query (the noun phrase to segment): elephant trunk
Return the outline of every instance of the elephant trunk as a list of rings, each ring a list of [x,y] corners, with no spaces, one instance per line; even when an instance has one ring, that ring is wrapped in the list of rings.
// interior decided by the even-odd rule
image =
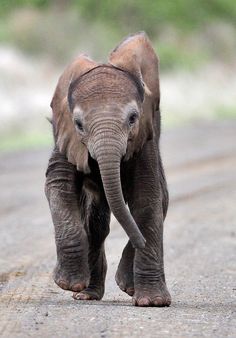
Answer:
[[[101,140],[101,138],[95,141],[93,150],[94,156],[98,163],[100,171],[104,189],[108,203],[112,212],[127,234],[134,248],[141,249],[145,247],[145,240],[131,214],[127,208],[124,199],[122,191],[120,175],[120,166],[121,158],[126,149],[126,145],[122,142],[121,138],[116,138],[113,133],[112,137],[112,142],[108,143],[107,139],[106,137],[106,141]]]

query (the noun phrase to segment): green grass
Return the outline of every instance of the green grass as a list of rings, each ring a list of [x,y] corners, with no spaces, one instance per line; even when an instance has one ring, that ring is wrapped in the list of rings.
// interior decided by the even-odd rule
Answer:
[[[176,69],[193,70],[199,67],[208,61],[208,57],[204,50],[197,53],[193,53],[190,49],[183,45],[183,48],[179,48],[177,45],[171,44],[170,45],[163,43],[156,43],[157,47],[155,48],[160,59],[160,64],[161,70],[166,71],[170,71]]]
[[[212,111],[208,114],[203,115],[199,116],[198,112],[194,112],[194,110],[191,115],[182,113],[181,115],[173,112],[162,112],[162,125],[166,128],[173,128],[185,125],[189,125],[201,121],[204,123],[204,121],[225,120],[229,120],[236,119],[236,106],[234,107],[219,106]]]
[[[11,133],[7,133],[3,135],[0,136],[0,152],[6,152],[18,150],[28,149],[32,149],[42,147],[49,146],[53,144],[53,140],[52,135],[51,133],[44,133],[39,131],[36,131],[32,132],[27,132],[15,134]]]
[[[5,15],[0,16],[0,41],[12,44],[23,51],[38,58],[47,57],[55,63],[63,65],[78,52],[86,52],[96,59],[105,60],[108,52],[125,36],[136,31],[145,30],[149,35],[160,57],[163,70],[182,68],[192,69],[210,60],[221,59],[226,62],[234,60],[236,48],[235,41],[236,25],[232,18],[236,10],[236,2],[227,0],[224,8],[218,0],[213,0],[210,5],[205,1],[201,0],[199,7],[194,0],[162,1],[133,1],[96,2],[88,0],[80,1],[74,0],[64,4],[64,8],[52,5],[50,1],[38,0],[31,1],[24,0],[20,1],[12,1],[12,7],[5,0]]]
[[[210,1],[200,0],[180,0],[172,1],[132,0],[128,1],[120,0],[96,2],[92,0],[82,0],[60,1],[40,0],[2,0],[0,8],[0,42],[12,45],[28,54],[33,55],[39,60],[45,57],[54,65],[59,66],[67,64],[74,55],[81,52],[86,52],[99,61],[106,60],[107,54],[125,35],[144,29],[149,35],[160,58],[161,71],[184,70],[191,71],[210,62],[220,61],[226,64],[234,63],[236,51],[235,35],[236,31],[235,19],[236,11],[236,0],[214,0]],[[10,131],[0,135],[0,152],[41,147],[53,144],[52,133],[45,127],[46,133],[39,130],[14,133]],[[190,116],[184,114],[180,116],[171,112],[163,116],[163,125],[167,127],[173,127],[194,122],[194,113]],[[225,119],[236,118],[236,108],[221,106],[210,113],[206,119]]]
[[[221,119],[232,119],[232,118],[236,119],[236,106],[234,107],[220,106],[216,109],[215,114],[216,118]]]

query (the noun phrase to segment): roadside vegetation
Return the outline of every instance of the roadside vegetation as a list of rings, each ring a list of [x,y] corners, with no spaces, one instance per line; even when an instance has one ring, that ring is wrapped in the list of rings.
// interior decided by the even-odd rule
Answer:
[[[99,1],[87,0],[2,0],[0,8],[0,98],[6,101],[0,113],[0,150],[11,149],[48,144],[51,130],[47,122],[43,123],[41,118],[50,115],[49,103],[59,74],[64,65],[82,51],[101,61],[105,61],[108,53],[123,37],[133,32],[144,30],[148,33],[160,58],[161,64],[163,124],[171,127],[181,124],[207,119],[218,118],[236,118],[236,104],[234,99],[236,87],[236,81],[233,75],[236,69],[235,55],[236,51],[236,2],[232,0],[178,0],[174,1],[130,0]],[[6,51],[15,54],[11,65],[9,59],[6,68]],[[30,72],[24,64],[21,68],[20,62],[24,59],[23,63],[30,63]],[[27,102],[27,95],[30,91],[31,107]],[[44,93],[39,104],[39,93]],[[23,70],[19,78],[19,67]],[[26,94],[22,93],[22,85],[25,89]],[[20,117],[24,114],[23,124]],[[19,109],[19,104],[26,105]],[[12,93],[8,92],[13,87]]]

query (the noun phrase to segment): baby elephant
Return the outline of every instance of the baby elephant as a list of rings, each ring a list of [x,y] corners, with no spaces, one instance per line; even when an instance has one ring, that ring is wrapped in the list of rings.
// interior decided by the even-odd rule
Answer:
[[[163,222],[168,208],[168,193],[159,148],[160,127],[158,59],[145,33],[138,33],[127,38],[112,51],[106,64],[97,63],[86,56],[81,55],[67,67],[60,78],[51,103],[53,113],[52,120],[55,143],[46,174],[46,184],[45,189],[55,228],[55,236],[57,251],[57,262],[54,272],[54,280],[62,289],[74,291],[74,298],[81,300],[100,300],[103,296],[107,266],[104,248],[104,241],[109,232],[110,214],[112,212],[127,234],[129,240],[123,251],[116,275],[116,281],[121,290],[133,297],[133,304],[137,306],[170,306],[171,298],[166,286],[163,259]]]

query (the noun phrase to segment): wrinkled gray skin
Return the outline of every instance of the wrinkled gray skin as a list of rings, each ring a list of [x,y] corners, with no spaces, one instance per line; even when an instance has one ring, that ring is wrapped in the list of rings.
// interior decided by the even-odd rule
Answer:
[[[104,241],[109,232],[110,213],[112,212],[123,226],[130,238],[123,252],[116,275],[116,281],[121,289],[133,297],[133,303],[138,306],[170,306],[171,299],[165,283],[163,259],[163,222],[168,208],[168,193],[159,151],[160,119],[159,109],[156,109],[153,121],[153,137],[145,141],[141,148],[134,152],[130,158],[126,156],[131,148],[140,126],[140,119],[142,115],[142,96],[134,81],[114,67],[99,67],[84,76],[69,89],[68,100],[71,114],[77,133],[90,154],[88,160],[90,173],[86,174],[78,170],[56,146],[49,161],[47,172],[46,189],[54,225],[57,250],[57,263],[54,273],[54,280],[62,289],[74,291],[74,298],[82,300],[94,299],[99,301],[103,296],[107,266],[104,248]],[[136,224],[143,236],[134,231]],[[129,210],[125,207],[125,203],[129,205]],[[54,125],[54,136],[57,137]]]

